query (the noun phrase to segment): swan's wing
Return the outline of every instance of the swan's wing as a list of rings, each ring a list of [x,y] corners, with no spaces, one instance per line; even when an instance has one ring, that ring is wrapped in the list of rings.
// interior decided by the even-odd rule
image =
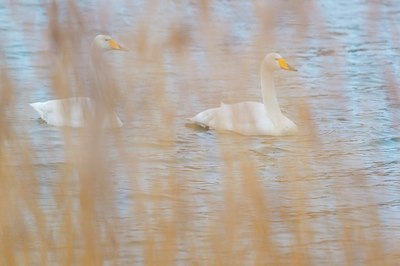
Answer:
[[[123,123],[115,111],[111,110],[108,108],[102,108],[101,104],[98,103],[89,98],[85,97],[77,97],[75,98],[69,98],[69,105],[72,106],[71,110],[76,110],[76,113],[70,116],[76,120],[82,120],[93,119],[95,115],[95,112],[100,112],[100,118],[103,128],[113,128],[122,127]]]
[[[262,103],[254,102],[240,102],[242,103],[228,104],[221,103],[221,107],[206,110],[198,114],[191,119],[192,122],[204,127],[209,127],[213,129],[233,131],[245,135],[268,134],[275,129],[271,121],[266,114],[264,106]]]
[[[30,104],[39,114],[42,119],[49,125],[58,126],[83,127],[89,120],[94,118],[94,110],[95,104],[90,98],[82,97],[74,97],[76,98],[71,98],[52,100],[45,102],[39,102]],[[110,113],[105,113],[102,122],[104,127],[121,127],[123,123],[114,111]]]
[[[279,118],[278,125],[275,125],[267,114],[265,108],[264,104],[257,102],[240,102],[242,103],[230,104],[221,103],[221,107],[206,110],[198,114],[194,117],[190,119],[192,122],[204,127],[207,127],[218,130],[223,130],[232,131],[244,135],[276,135],[274,136],[291,134],[296,132],[296,125],[282,114]]]
[[[295,133],[297,130],[297,126],[289,119],[285,116],[281,114],[279,124],[275,125],[266,113],[264,104],[256,102],[244,102],[236,104],[228,105],[225,104],[221,106],[221,113],[225,119],[226,118],[230,117],[230,128],[226,129],[245,135],[286,135]],[[230,115],[226,115],[227,112]]]
[[[63,100],[50,100],[52,101],[30,103],[32,104],[29,104],[38,112],[40,116],[47,124],[57,126],[62,126],[63,124],[64,117],[62,103]]]
[[[69,98],[57,100],[52,100],[47,102],[45,106],[47,114],[45,121],[49,124],[57,126],[84,127],[87,121],[93,117],[93,109],[94,105],[93,101],[89,98],[81,97],[76,97],[72,98]]]
[[[234,104],[225,104],[221,105],[218,119],[219,123],[221,129],[233,131],[245,135],[258,135],[269,134],[274,128],[273,124],[270,119],[266,114],[264,104],[257,102],[242,102]]]
[[[118,128],[123,126],[123,122],[121,120],[115,112],[109,112],[105,114],[102,120],[102,126],[105,128]]]
[[[235,117],[236,113],[240,113],[243,108],[242,103],[230,105],[221,102],[221,106],[217,108],[211,108],[199,113],[195,116],[189,120],[194,123],[203,127],[207,127],[212,129],[223,130],[231,130],[233,129],[232,125],[236,122],[236,123],[240,123],[242,121],[236,121]],[[245,121],[249,117],[239,117],[239,119]]]

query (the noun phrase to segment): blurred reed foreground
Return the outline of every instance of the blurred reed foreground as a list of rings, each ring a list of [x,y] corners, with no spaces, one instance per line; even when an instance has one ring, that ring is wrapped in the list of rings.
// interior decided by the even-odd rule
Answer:
[[[0,265],[350,265],[398,265],[400,260],[399,169],[399,96],[398,79],[399,64],[398,3],[387,1],[366,3],[362,1],[286,1],[100,1],[6,1],[0,2],[0,27],[2,34],[0,79]],[[282,109],[300,128],[300,135],[289,137],[246,137],[186,127],[186,119],[207,108],[218,106],[220,102],[261,101],[259,86],[259,66],[264,54],[274,51],[281,53],[289,63],[300,69],[298,73],[279,73],[276,80]],[[88,127],[80,129],[58,128],[43,124],[28,103],[32,102],[100,94],[108,107],[117,111],[124,122],[122,129],[105,129]],[[108,52],[101,66],[102,84],[96,84],[91,74],[90,47],[93,37],[101,33],[110,35],[130,52]]]

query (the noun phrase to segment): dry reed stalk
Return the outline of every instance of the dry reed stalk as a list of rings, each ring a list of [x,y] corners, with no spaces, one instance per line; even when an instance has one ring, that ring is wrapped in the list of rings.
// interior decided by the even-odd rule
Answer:
[[[67,128],[60,129],[62,144],[55,145],[64,154],[63,163],[52,168],[52,173],[45,177],[35,162],[42,156],[32,142],[37,136],[26,137],[28,130],[16,130],[10,118],[19,88],[13,84],[6,69],[1,68],[0,128],[0,265],[45,265],[49,264],[80,265],[124,264],[169,265],[183,264],[208,265],[317,265],[322,262],[352,265],[360,263],[395,265],[400,253],[388,254],[385,250],[386,241],[381,235],[379,214],[370,191],[361,196],[348,193],[341,180],[332,181],[330,195],[335,199],[330,213],[320,214],[325,226],[315,227],[312,195],[326,186],[320,172],[313,168],[315,163],[331,169],[349,159],[361,164],[359,158],[324,155],[324,138],[319,135],[318,124],[307,100],[303,99],[292,108],[297,114],[297,124],[306,129],[308,137],[291,143],[292,151],[272,165],[278,177],[266,174],[251,150],[253,139],[216,133],[208,140],[216,142],[213,153],[200,159],[206,166],[215,151],[220,166],[218,180],[208,192],[199,191],[195,184],[209,177],[209,168],[186,171],[180,160],[186,162],[191,150],[183,150],[179,144],[182,110],[191,110],[191,101],[204,101],[207,106],[219,103],[210,90],[221,90],[220,94],[233,102],[243,96],[243,87],[253,86],[251,73],[259,68],[255,65],[266,52],[266,46],[275,47],[283,41],[276,33],[279,23],[279,12],[290,12],[299,25],[294,25],[295,38],[306,39],[309,29],[308,21],[318,16],[315,2],[304,4],[293,1],[271,4],[253,0],[251,4],[257,26],[250,38],[251,46],[240,53],[235,45],[229,20],[223,22],[215,13],[216,0],[195,2],[194,25],[185,20],[187,4],[184,0],[171,3],[156,0],[146,3],[137,14],[135,30],[122,34],[131,52],[118,62],[123,66],[114,70],[115,62],[106,62],[99,90],[108,109],[118,109],[124,118],[126,128],[107,131],[95,125],[78,131]],[[52,1],[45,9],[48,14],[47,30],[41,36],[51,49],[37,58],[47,63],[49,87],[54,98],[60,98],[91,94],[95,83],[90,78],[90,65],[87,59],[90,38],[98,21],[103,26],[113,21],[109,10],[97,10],[102,15],[90,14],[73,0],[63,3]],[[129,191],[126,197],[130,205],[124,218],[118,202],[124,189]],[[338,232],[334,243],[320,243],[321,249],[315,247],[321,235]],[[359,172],[349,179],[366,187],[366,173]],[[174,70],[182,74],[174,79],[176,88],[172,97],[168,89]],[[207,68],[202,68],[193,57],[193,49],[198,49]],[[388,77],[390,95],[398,95],[398,85]],[[279,187],[265,186],[266,181],[279,178]],[[50,199],[41,199],[43,186],[49,189]],[[242,6],[236,3],[230,7],[240,16]],[[124,130],[133,129],[137,135],[126,136]],[[170,8],[182,10],[183,14],[169,13]],[[337,143],[341,150],[348,150],[345,144]],[[200,150],[204,147],[200,144],[189,146]],[[266,137],[266,143],[276,141]],[[344,101],[338,93],[339,104]],[[172,61],[171,66],[165,63],[167,59]],[[13,150],[23,150],[14,155]],[[200,213],[199,207],[207,209]]]

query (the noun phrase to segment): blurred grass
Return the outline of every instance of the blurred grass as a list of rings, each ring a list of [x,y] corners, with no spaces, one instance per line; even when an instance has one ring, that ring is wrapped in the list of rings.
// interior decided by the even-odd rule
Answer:
[[[0,265],[129,265],[133,262],[149,265],[320,265],[321,259],[325,265],[397,265],[400,254],[387,251],[387,244],[381,234],[378,214],[368,191],[362,195],[333,191],[339,202],[347,206],[343,209],[333,207],[334,219],[340,226],[337,239],[332,242],[318,242],[325,229],[329,231],[330,218],[322,218],[326,226],[314,228],[310,220],[312,204],[307,196],[324,185],[320,182],[306,183],[321,178],[309,166],[310,154],[321,148],[312,115],[306,102],[296,103],[297,124],[309,129],[306,141],[295,142],[296,160],[289,156],[278,163],[283,179],[279,192],[294,200],[287,202],[276,202],[276,191],[263,185],[262,176],[252,156],[247,156],[248,144],[245,139],[216,134],[221,140],[220,150],[223,173],[220,195],[204,200],[209,211],[201,222],[194,208],[190,180],[174,168],[154,168],[147,189],[139,179],[143,176],[138,174],[147,163],[145,151],[128,146],[121,130],[106,131],[98,128],[86,128],[79,131],[66,128],[61,129],[64,144],[65,163],[54,167],[52,175],[46,178],[37,168],[36,163],[38,154],[26,130],[15,129],[16,123],[10,121],[16,102],[15,95],[19,90],[10,77],[6,65],[1,68],[0,123]],[[242,57],[230,42],[231,26],[214,15],[212,0],[193,3],[198,11],[195,25],[186,24],[183,18],[164,10],[183,8],[188,3],[176,0],[173,4],[154,0],[146,3],[140,13],[138,31],[118,34],[114,38],[128,45],[131,54],[125,56],[121,69],[115,69],[110,65],[103,78],[107,84],[99,84],[105,102],[122,114],[125,121],[145,120],[157,122],[147,127],[152,133],[147,137],[160,140],[160,147],[167,157],[176,147],[175,139],[176,107],[165,91],[169,73],[164,64],[164,57],[170,57],[175,67],[184,74],[177,84],[181,101],[192,100],[189,94],[207,87],[206,74],[213,80],[221,80],[221,88],[238,88],[247,85],[252,61]],[[53,2],[44,4],[48,19],[48,29],[39,36],[49,49],[44,53],[37,55],[37,60],[47,65],[51,91],[56,99],[89,94],[95,82],[88,80],[90,65],[84,58],[94,31],[115,21],[102,5],[92,13],[82,10],[75,1]],[[252,1],[258,27],[249,42],[253,44],[246,53],[260,59],[266,43],[272,46],[276,41],[277,9],[293,13],[294,20],[302,22],[315,15],[313,3],[302,4],[296,0],[267,5],[262,1]],[[116,170],[122,168],[130,180],[132,210],[128,224],[118,217]],[[202,70],[189,55],[197,39],[201,39],[210,70]],[[41,182],[54,182],[47,204],[40,199]],[[295,38],[306,38],[307,23],[298,23]],[[337,157],[313,158],[335,166]],[[11,2],[17,24],[20,17],[17,3]],[[231,67],[240,67],[244,75],[232,76]],[[122,81],[114,77],[119,70],[125,73]],[[157,113],[149,105],[149,100],[161,110]],[[362,182],[363,173],[355,173],[354,178]],[[125,237],[133,231],[137,236],[132,240]],[[398,86],[389,80],[393,94]],[[160,38],[154,27],[164,29]],[[356,208],[360,200],[363,204],[369,208]],[[129,90],[122,89],[120,84],[128,84]],[[240,15],[240,5],[232,7]],[[143,99],[132,104],[134,97]],[[135,70],[132,76],[127,68]],[[176,163],[176,158],[166,158]],[[351,213],[347,208],[355,208]]]

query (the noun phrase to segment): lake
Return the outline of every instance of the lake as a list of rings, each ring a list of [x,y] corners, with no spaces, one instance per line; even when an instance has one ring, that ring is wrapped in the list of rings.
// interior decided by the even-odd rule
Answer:
[[[4,39],[0,46],[2,67],[1,125],[3,129],[0,172],[4,179],[0,199],[4,204],[0,213],[0,246],[4,255],[0,264],[25,264],[38,265],[59,263],[117,265],[145,264],[256,265],[275,264],[335,265],[396,264],[400,256],[398,249],[400,236],[399,86],[400,54],[398,29],[400,4],[395,1],[309,1],[303,5],[295,1],[175,1],[90,1],[50,4],[27,0],[22,3],[0,2],[0,29]],[[189,125],[187,119],[208,108],[218,107],[221,102],[261,101],[259,69],[261,61],[268,52],[279,52],[298,72],[279,71],[275,76],[281,110],[300,127],[298,135],[281,137],[240,135],[203,129]],[[59,128],[44,124],[28,103],[80,95],[91,96],[95,89],[89,73],[90,43],[96,34],[108,34],[127,48],[128,52],[110,52],[105,55],[103,76],[112,84],[102,92],[124,122],[124,127],[110,130]]]

